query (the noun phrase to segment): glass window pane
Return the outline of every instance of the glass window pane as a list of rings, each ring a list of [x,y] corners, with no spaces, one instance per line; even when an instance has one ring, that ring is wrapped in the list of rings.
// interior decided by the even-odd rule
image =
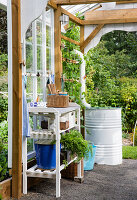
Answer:
[[[30,25],[26,33],[26,42],[28,42],[32,43],[32,25]]]
[[[42,77],[38,77],[37,80],[37,93],[40,99],[40,101],[43,100],[43,83],[42,85],[43,81],[43,78]]]
[[[27,44],[26,42],[26,71],[29,72],[33,72],[34,68],[33,70],[33,48],[31,44]]]
[[[46,46],[51,47],[51,27],[50,27],[46,25]]]
[[[37,21],[37,44],[43,45],[42,44],[42,22],[38,20]]]
[[[29,102],[33,100],[33,77],[28,76],[27,79],[27,86],[26,90],[27,96],[27,101]]]
[[[27,153],[32,152],[34,150],[33,147],[33,142],[34,144],[33,139],[27,139]]]
[[[46,23],[51,24],[51,9],[47,7],[46,10]]]
[[[46,64],[47,70],[50,70],[51,68],[51,49],[50,48],[46,48]]]
[[[38,72],[40,70],[42,70],[42,47],[41,46],[37,46],[37,68]]]

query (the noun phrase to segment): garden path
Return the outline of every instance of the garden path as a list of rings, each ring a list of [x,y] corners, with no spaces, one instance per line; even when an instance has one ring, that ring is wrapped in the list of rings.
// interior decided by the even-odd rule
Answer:
[[[93,171],[86,171],[85,174],[84,183],[81,184],[70,180],[65,179],[61,179],[61,198],[58,199],[65,200],[120,200],[137,200],[137,160],[123,160],[123,164],[121,165],[116,166],[96,165],[95,166]],[[43,182],[29,190],[27,195],[25,195],[20,199],[23,200],[52,200],[56,199],[55,196],[55,181],[50,179],[48,180],[44,180]]]

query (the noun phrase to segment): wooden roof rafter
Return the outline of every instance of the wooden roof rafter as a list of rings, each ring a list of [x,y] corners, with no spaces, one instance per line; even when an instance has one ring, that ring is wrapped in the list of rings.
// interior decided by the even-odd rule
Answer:
[[[54,3],[61,5],[74,5],[85,4],[100,3],[105,3],[114,2],[114,0],[85,0],[87,1],[83,0],[54,0]],[[124,0],[115,0],[115,2],[121,2],[119,3],[124,2],[126,1]],[[132,0],[127,0],[126,2],[131,3],[134,1]]]
[[[63,39],[67,41],[76,45],[80,46],[80,42],[74,40],[63,35],[61,35],[61,39]]]
[[[77,17],[66,10],[62,8],[61,9],[61,13],[69,16],[69,19],[73,22],[79,25],[83,25],[83,20],[82,20],[78,18]]]

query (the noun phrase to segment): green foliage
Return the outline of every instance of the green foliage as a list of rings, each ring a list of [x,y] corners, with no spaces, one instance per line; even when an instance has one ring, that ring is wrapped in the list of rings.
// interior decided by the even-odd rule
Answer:
[[[123,128],[129,132],[129,133],[133,132],[134,125],[136,120],[137,112],[137,79],[129,78],[128,78],[125,77],[120,79],[120,95],[121,107],[123,107]]]
[[[86,78],[87,85],[86,98],[87,102],[91,104],[92,107],[122,107],[122,112],[123,130],[128,132],[132,131],[136,119],[137,111],[137,79],[128,77],[126,77],[126,69],[124,73],[123,67],[124,63],[129,63],[129,57],[124,54],[124,51],[120,52],[117,51],[115,54],[109,55],[108,51],[105,47],[105,41],[101,41],[95,48],[90,50],[85,57],[86,62],[86,66],[87,80]]]
[[[64,169],[66,169],[68,165],[68,161],[67,160],[63,160],[63,164],[65,165]]]
[[[137,147],[128,146],[124,146],[123,145],[122,150],[123,159],[137,159]]]
[[[0,181],[4,180],[8,175],[8,166],[7,162],[8,158],[8,125],[7,121],[2,121],[4,122],[0,123]]]
[[[134,144],[136,147],[137,145],[137,132],[135,135],[134,141],[135,139]]]
[[[92,152],[92,148],[91,145],[89,145],[88,141],[84,140],[82,135],[81,134],[81,133],[76,130],[71,130],[70,132],[63,135],[62,133],[61,138],[61,143],[63,146],[64,150],[70,151],[71,152],[71,156],[75,156],[75,154],[78,158],[77,161],[81,160],[84,156],[85,157],[87,158],[89,154],[89,152]]]
[[[1,51],[0,53],[0,74],[1,76],[5,74],[6,73],[7,73],[8,57],[7,54],[1,54]]]
[[[129,138],[129,134],[124,132],[122,134],[122,138],[128,139]]]
[[[1,86],[0,84],[0,91],[4,92],[8,92],[8,85],[7,81],[5,82],[3,82]]]
[[[5,121],[3,120],[7,120],[8,110],[8,99],[7,98],[3,98],[0,94],[0,122]]]
[[[134,145],[137,146],[137,126],[135,130],[134,141]],[[132,133],[131,139],[133,142],[133,135]]]
[[[79,104],[81,104],[80,97],[80,90],[81,84],[79,83],[80,71],[80,67],[81,61],[78,55],[74,53],[74,49],[80,50],[81,49],[77,46],[76,45],[64,40],[62,40],[63,45],[64,43],[64,47],[62,50],[62,57],[66,59],[63,63],[63,74],[65,78],[67,80],[65,83],[65,89],[68,93],[70,97],[71,100],[76,102]],[[65,34],[65,36],[77,41],[80,41],[80,27],[75,24],[71,22],[70,21],[68,30]],[[75,61],[75,63],[73,62],[71,61]]]
[[[7,53],[7,48],[8,50],[7,45],[7,12],[5,10],[1,9],[0,10],[0,51],[3,53]]]
[[[125,65],[126,67],[124,71],[126,71],[126,75],[134,77],[136,77],[137,73],[137,56],[136,58],[137,52],[137,32],[133,32],[117,31],[112,31],[112,32],[105,34],[102,38],[103,41],[107,41],[105,43],[105,47],[106,47],[109,53],[109,55],[115,54],[116,51],[120,52],[124,51],[124,54],[129,57],[129,62],[124,64],[123,68]],[[118,60],[119,62],[119,59]]]

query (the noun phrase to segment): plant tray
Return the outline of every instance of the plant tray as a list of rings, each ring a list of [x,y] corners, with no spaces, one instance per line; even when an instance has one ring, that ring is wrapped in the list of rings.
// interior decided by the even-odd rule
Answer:
[[[69,107],[69,95],[47,95],[47,107],[56,107],[60,108]]]

